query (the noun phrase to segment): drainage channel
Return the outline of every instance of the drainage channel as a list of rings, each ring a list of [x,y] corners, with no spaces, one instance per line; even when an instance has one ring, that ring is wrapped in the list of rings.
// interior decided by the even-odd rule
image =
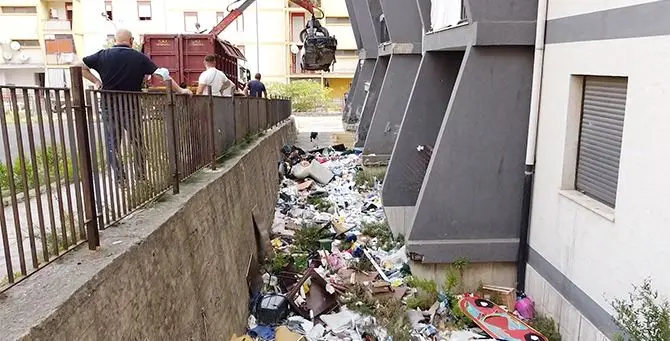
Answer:
[[[388,225],[381,200],[381,190],[386,168],[368,168],[362,166],[361,151],[349,148],[351,144],[336,144],[320,148],[318,139],[332,141],[327,132],[303,132],[299,136],[299,146],[286,145],[281,150],[282,161],[279,168],[281,183],[269,245],[263,252],[260,279],[251,287],[250,312],[246,334],[242,336],[233,335],[232,340],[272,340],[285,341],[310,340],[548,340],[525,322],[509,313],[504,304],[510,295],[506,288],[481,288],[476,293],[466,294],[462,288],[462,271],[451,271],[443,283],[412,277],[402,235],[393,236]],[[482,316],[497,313],[495,321],[485,321]],[[511,305],[515,305],[516,297],[512,292]]]

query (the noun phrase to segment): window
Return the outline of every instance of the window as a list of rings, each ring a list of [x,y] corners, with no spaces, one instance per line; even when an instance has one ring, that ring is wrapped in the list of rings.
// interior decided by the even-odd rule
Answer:
[[[236,20],[236,28],[237,32],[244,32],[245,28],[244,14],[241,14]]]
[[[32,6],[2,6],[0,8],[2,12],[2,13],[9,14],[32,14],[37,13],[37,11],[36,7]]]
[[[19,43],[22,48],[39,48],[40,46],[39,40],[14,40],[17,41]]]
[[[222,21],[225,17],[225,16],[224,12],[216,12],[216,22],[217,24]]]
[[[390,38],[385,18],[384,14],[381,14],[379,18],[380,25],[381,29],[381,41],[384,42],[389,42]]]
[[[112,5],[112,1],[105,1],[105,11],[107,16],[109,20],[113,20],[113,14]]]
[[[627,78],[621,77],[605,77],[585,76],[583,82],[583,91],[576,174],[575,179],[575,189],[611,207],[615,207],[618,181],[627,90]]]
[[[304,14],[291,14],[290,20],[291,22],[291,36],[290,34],[291,41],[295,42],[299,42],[300,40],[299,35],[300,37],[300,33],[305,27],[306,23]]]
[[[75,51],[74,47],[74,43],[72,35],[66,34],[63,35],[59,34],[54,36],[53,35],[53,39],[45,39],[45,43],[46,51],[47,55],[51,54],[74,53]]]
[[[71,21],[73,20],[73,7],[72,3],[66,3],[66,20]]]
[[[149,1],[138,1],[137,3],[138,13],[138,17],[140,21],[147,21],[152,20],[152,13],[151,2]]]
[[[195,26],[198,22],[198,13],[196,12],[184,12],[184,30],[187,32],[195,32],[199,30]]]
[[[333,24],[338,24],[342,25],[346,24],[350,24],[350,19],[347,17],[328,17],[327,16],[326,21],[328,25]]]
[[[461,6],[460,4],[461,10],[461,15],[460,13],[461,19],[462,20],[467,18],[465,3],[465,0],[461,0]]]

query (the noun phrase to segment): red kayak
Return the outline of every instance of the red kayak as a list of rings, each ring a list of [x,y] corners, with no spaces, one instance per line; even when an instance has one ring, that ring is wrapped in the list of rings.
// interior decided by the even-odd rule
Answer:
[[[459,306],[463,313],[469,317],[483,330],[492,337],[499,340],[514,341],[548,341],[548,339],[522,321],[518,319],[490,301],[478,297],[466,296],[459,301]]]

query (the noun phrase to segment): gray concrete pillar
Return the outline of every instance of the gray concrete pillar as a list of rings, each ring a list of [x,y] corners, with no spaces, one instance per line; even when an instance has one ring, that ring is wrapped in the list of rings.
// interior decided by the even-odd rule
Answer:
[[[348,12],[351,25],[353,31],[356,44],[358,50],[362,49],[363,47],[361,32],[359,28],[359,24],[357,18],[358,14],[356,12],[354,4],[354,0],[345,0],[345,4]]]
[[[390,60],[368,132],[364,144],[365,163],[387,163],[390,158],[413,84],[421,59],[421,46],[423,31],[417,1],[379,0],[384,15],[386,28],[388,32],[388,42],[382,42],[379,49],[379,55],[391,55]]]
[[[423,56],[404,115],[386,174],[382,194],[386,215],[390,226],[394,234],[407,234],[407,230],[413,218],[414,207],[416,203],[439,131],[443,121],[455,82],[459,72],[463,58],[463,52],[430,52]]]
[[[431,12],[431,0],[416,0],[419,13],[424,32],[432,31],[432,26],[430,14]]]
[[[416,210],[407,241],[408,251],[413,257],[427,263],[448,263],[464,257],[473,262],[514,262],[517,255],[526,141],[532,77],[533,46],[500,46],[495,48],[485,47],[469,47],[465,54],[461,70],[437,138],[437,142],[416,203]]]
[[[382,42],[382,27],[380,21],[383,13],[381,5],[380,0],[361,0],[360,2],[365,4],[367,8],[367,12],[370,17],[372,25],[372,29],[370,32],[374,33],[376,38],[377,46]]]
[[[350,86],[348,90],[347,100],[345,101],[345,105],[343,110],[342,119],[343,123],[349,122],[351,115],[351,101],[353,96],[353,92],[354,92],[358,83],[361,67],[359,62],[356,67],[352,81]]]
[[[422,38],[423,30],[417,3],[415,1],[405,0],[400,1],[396,0],[380,0],[381,6],[386,22],[390,42],[395,43],[415,43],[420,45]]]
[[[371,123],[364,146],[365,163],[388,163],[396,140],[409,98],[421,59],[421,55],[409,55],[393,54],[390,58],[377,104],[375,108]]]
[[[357,137],[355,147],[360,148],[364,147],[372,119],[384,78],[389,62],[389,56],[380,56],[376,60],[371,79],[369,83],[365,83],[363,87],[365,92],[366,92],[365,99],[362,106],[358,129],[357,130]]]
[[[351,106],[350,105],[348,120],[346,124],[350,125],[357,124],[361,119],[363,108],[367,93],[366,89],[366,84],[370,84],[374,69],[375,69],[376,59],[363,59],[361,64],[359,67],[359,74],[357,83],[355,89],[350,93],[349,98]]]

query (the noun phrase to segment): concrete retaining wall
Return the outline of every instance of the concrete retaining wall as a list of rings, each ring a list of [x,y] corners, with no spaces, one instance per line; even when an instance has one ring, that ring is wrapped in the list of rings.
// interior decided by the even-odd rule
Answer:
[[[128,218],[120,224],[101,232],[101,251],[93,252],[81,247],[46,267],[11,289],[0,298],[0,340],[228,340],[233,333],[243,332],[248,316],[248,293],[246,275],[251,257],[257,254],[258,238],[252,218],[252,213],[260,230],[261,240],[266,237],[272,221],[278,188],[277,171],[278,149],[295,138],[295,124],[289,121],[251,144],[245,153],[228,161],[218,170],[201,172],[182,185],[180,195],[170,195]]]

